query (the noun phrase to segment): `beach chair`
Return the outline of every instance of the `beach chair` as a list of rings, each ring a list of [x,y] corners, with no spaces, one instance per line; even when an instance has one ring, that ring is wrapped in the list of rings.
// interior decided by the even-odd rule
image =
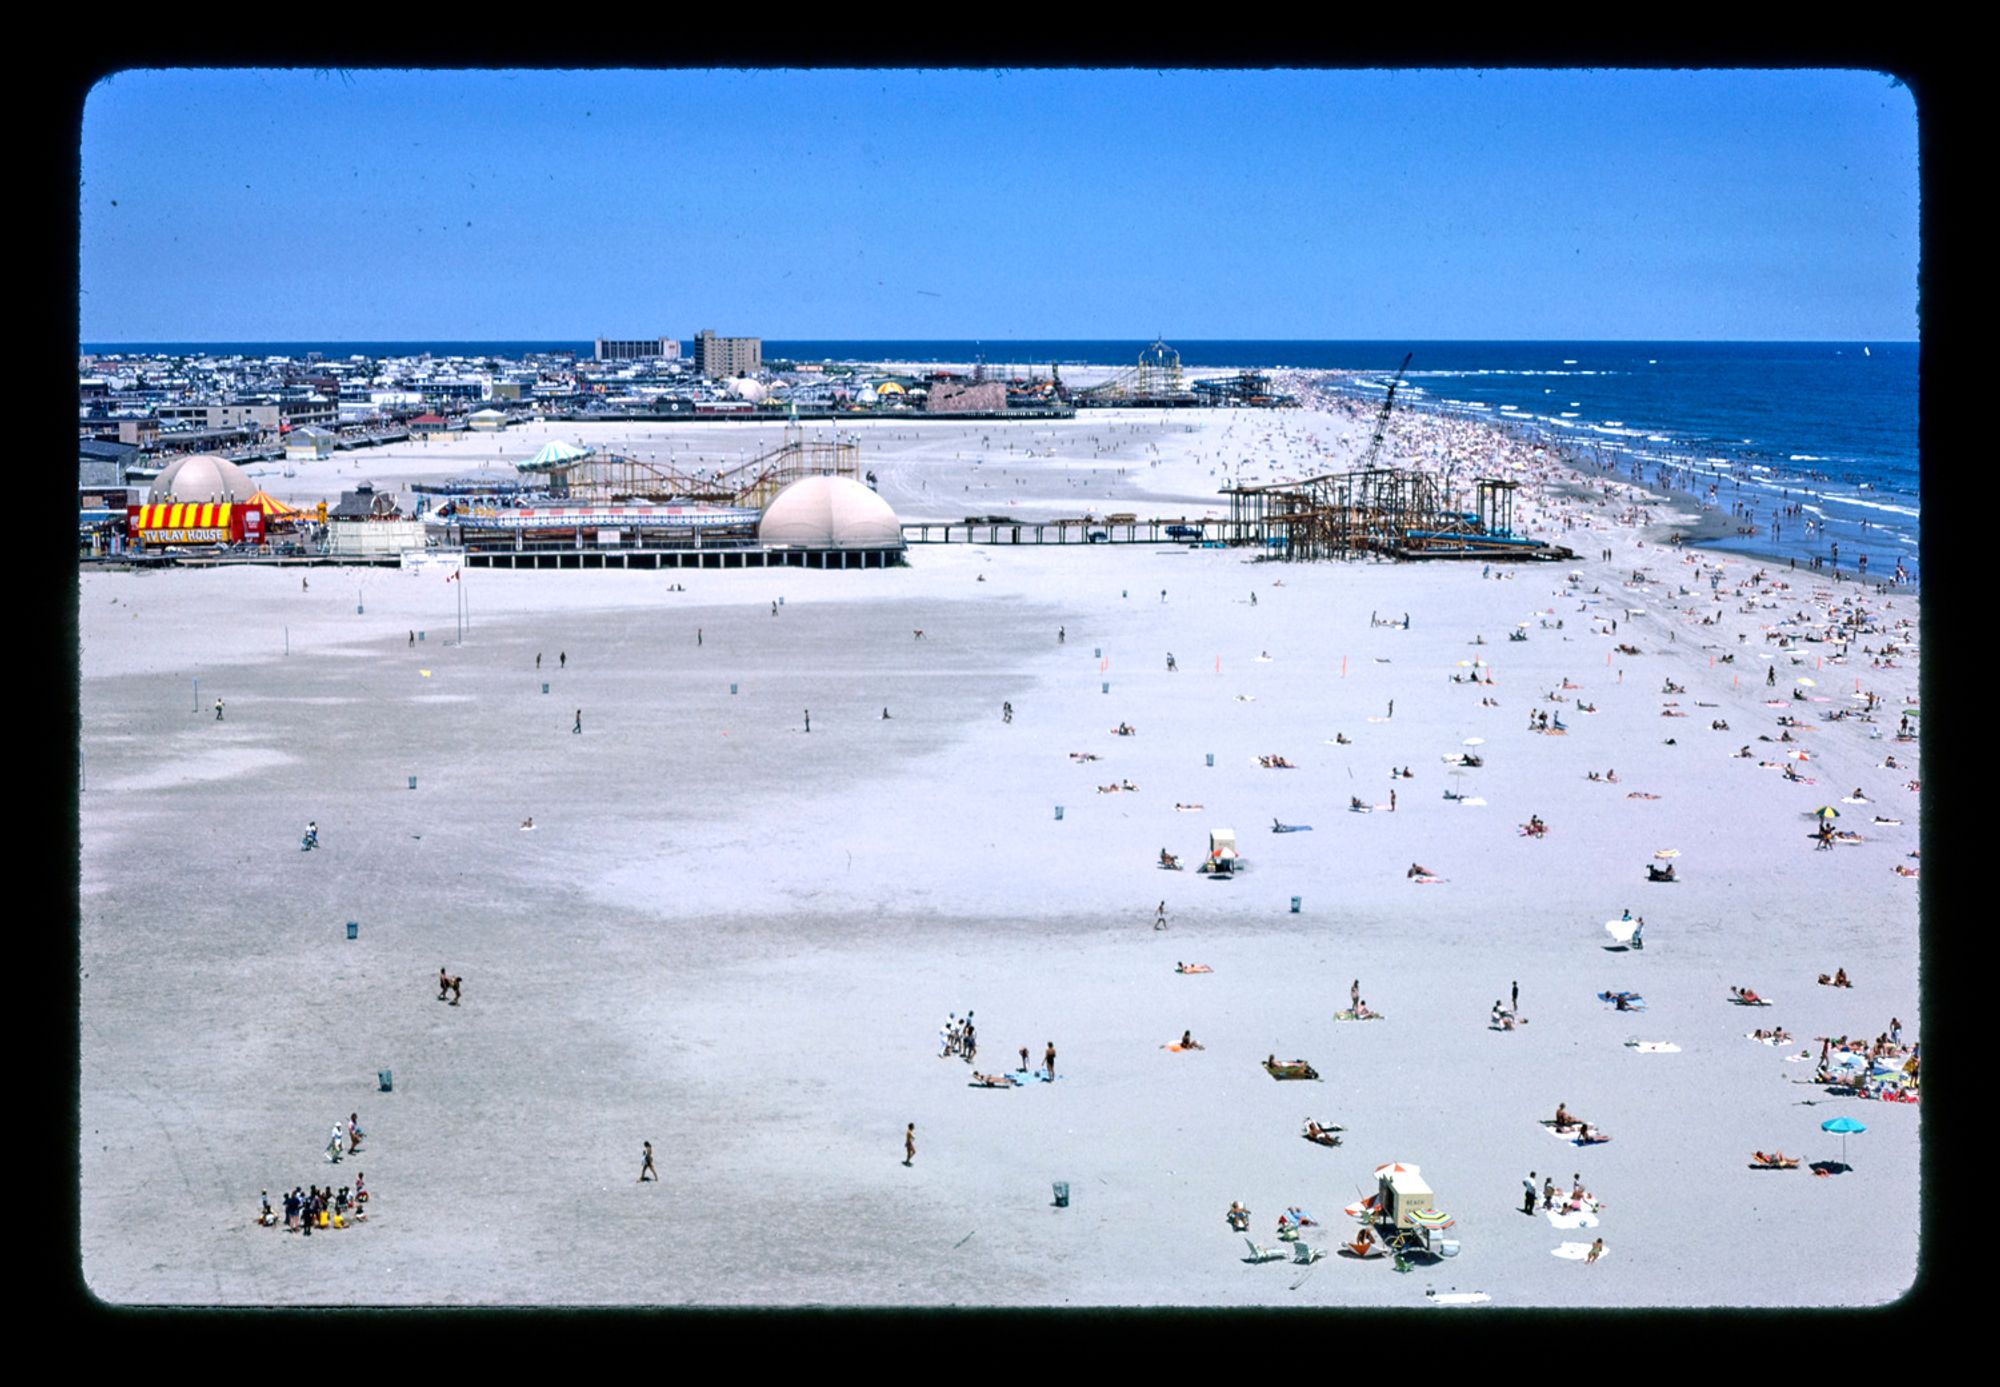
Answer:
[[[1246,1235],[1246,1243],[1250,1250],[1250,1255],[1244,1261],[1260,1264],[1264,1262],[1285,1260],[1285,1252],[1280,1248],[1260,1247],[1254,1240]]]
[[[1302,1241],[1294,1243],[1294,1264],[1309,1266],[1327,1254],[1324,1249],[1313,1247]]]

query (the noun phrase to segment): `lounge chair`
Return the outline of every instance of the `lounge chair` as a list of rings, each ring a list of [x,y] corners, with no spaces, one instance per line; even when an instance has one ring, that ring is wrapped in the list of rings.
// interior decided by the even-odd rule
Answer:
[[[1325,1249],[1312,1247],[1302,1241],[1294,1243],[1294,1264],[1309,1266],[1327,1254]]]
[[[1244,1259],[1246,1262],[1257,1263],[1285,1260],[1285,1251],[1281,1248],[1261,1247],[1251,1238],[1246,1235],[1246,1243],[1250,1250],[1250,1256]]]

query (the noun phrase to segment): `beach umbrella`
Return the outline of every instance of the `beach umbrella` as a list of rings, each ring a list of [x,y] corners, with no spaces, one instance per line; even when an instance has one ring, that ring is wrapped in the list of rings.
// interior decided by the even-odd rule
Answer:
[[[1410,1223],[1429,1230],[1441,1230],[1451,1227],[1455,1222],[1454,1216],[1432,1209],[1423,1209],[1408,1213],[1406,1217]]]
[[[1405,1173],[1415,1174],[1419,1173],[1419,1167],[1413,1164],[1397,1162],[1390,1162],[1376,1167],[1374,1172],[1378,1177],[1386,1173],[1390,1174]]]
[[[1813,812],[1822,819],[1841,817],[1839,811],[1831,806],[1823,806]]]
[[[1475,736],[1464,740],[1462,745],[1469,746],[1473,746],[1484,745],[1485,738]]]
[[[1849,1133],[1857,1134],[1867,1131],[1865,1125],[1850,1117],[1844,1115],[1824,1121],[1821,1125],[1823,1131],[1840,1134],[1842,1140],[1842,1164],[1846,1165],[1845,1150],[1845,1139]]]
[[[1807,677],[1800,677],[1796,682],[1801,685],[1812,687],[1816,687],[1815,681]]]
[[[1621,919],[1606,922],[1605,927],[1608,933],[1620,944],[1629,944],[1637,928],[1637,920]]]

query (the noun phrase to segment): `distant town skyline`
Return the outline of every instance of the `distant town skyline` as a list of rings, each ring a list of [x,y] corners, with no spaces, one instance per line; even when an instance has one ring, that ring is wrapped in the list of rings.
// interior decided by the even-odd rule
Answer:
[[[1845,71],[1063,71],[324,72],[243,70],[130,71],[105,79],[87,96],[81,134],[79,334],[84,342],[568,341],[715,331],[770,340],[1409,340],[1892,341],[1918,337],[1917,111],[1910,93],[1884,73]]]

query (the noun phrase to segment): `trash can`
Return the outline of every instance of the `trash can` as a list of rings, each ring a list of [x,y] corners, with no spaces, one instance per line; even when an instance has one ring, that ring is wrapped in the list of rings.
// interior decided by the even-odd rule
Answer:
[[[735,683],[731,683],[729,689],[730,695],[736,695],[738,692],[738,685]]]
[[[393,1078],[391,1069],[383,1069],[378,1071],[378,1079],[380,1092],[390,1092],[393,1088]]]
[[[1108,695],[1109,689],[1108,681],[1102,681],[1102,692]]]
[[[1290,899],[1290,913],[1301,913],[1301,896],[1294,895]]]
[[[358,938],[358,922],[352,921],[346,922],[346,939],[353,940]]]
[[[408,776],[408,787],[411,791],[417,788],[417,778],[414,776]]]
[[[1054,808],[1054,816],[1057,821],[1062,821],[1064,817],[1064,806],[1057,804]]]
[[[544,682],[541,686],[541,692],[546,696],[550,691],[550,683]]]
[[[1094,658],[1102,659],[1102,651],[1101,647],[1094,648]]]
[[[1206,765],[1212,768],[1214,764],[1214,757],[1213,753],[1205,753],[1205,759]]]
[[[422,643],[426,641],[426,633],[420,630],[417,634],[418,643]]]
[[[1070,1198],[1070,1186],[1068,1182],[1053,1182],[1053,1189],[1054,1207],[1065,1208],[1069,1206]]]

